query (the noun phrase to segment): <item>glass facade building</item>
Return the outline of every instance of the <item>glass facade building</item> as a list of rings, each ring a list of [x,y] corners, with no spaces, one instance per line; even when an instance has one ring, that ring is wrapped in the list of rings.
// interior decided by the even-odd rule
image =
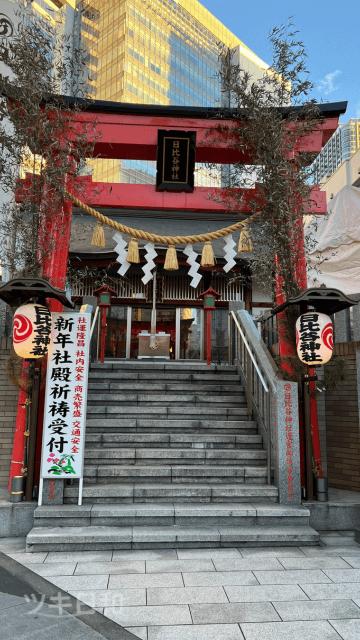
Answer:
[[[257,79],[269,67],[261,60],[203,6],[196,0],[97,0],[91,0],[91,6],[98,16],[94,25],[98,34],[96,81],[96,99],[129,103],[195,106],[219,106],[222,102],[222,95],[217,75],[220,69],[219,54],[222,48],[233,48],[236,60]],[[119,160],[98,160],[93,163],[93,181],[155,184],[155,163],[123,159]],[[207,175],[204,169],[199,168],[196,177],[196,185],[219,185],[220,174],[211,177]]]
[[[360,146],[360,119],[351,119],[348,123],[339,125],[336,131],[321,151],[313,164],[314,174],[314,182],[318,183],[323,179],[329,178],[343,162],[351,157]]]

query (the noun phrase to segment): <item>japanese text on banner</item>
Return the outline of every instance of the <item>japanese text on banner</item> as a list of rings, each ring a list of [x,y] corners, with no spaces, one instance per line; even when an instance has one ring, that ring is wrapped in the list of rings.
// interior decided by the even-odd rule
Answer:
[[[87,383],[89,360],[90,323],[91,315],[75,313],[52,313],[52,332],[48,358],[41,469],[41,478],[61,476],[81,477],[83,472],[83,461],[85,430]]]

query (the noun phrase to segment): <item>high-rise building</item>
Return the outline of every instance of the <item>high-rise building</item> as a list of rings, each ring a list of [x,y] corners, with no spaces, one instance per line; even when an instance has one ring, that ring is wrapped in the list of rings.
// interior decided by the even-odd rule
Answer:
[[[348,123],[340,123],[336,131],[321,151],[317,157],[313,164],[314,174],[314,182],[318,184],[321,180],[329,178],[344,161],[350,158],[360,146],[360,119],[350,119]]]
[[[99,32],[97,56],[98,60],[96,87],[96,98],[115,102],[194,106],[219,106],[223,100],[218,75],[220,68],[219,54],[225,47],[234,50],[234,62],[238,63],[257,80],[269,66],[259,58],[197,0],[91,0],[91,7],[100,14],[95,27]],[[155,163],[123,159],[95,161],[93,174],[94,180],[108,182],[155,183]],[[220,173],[211,179],[204,171],[198,171],[197,176],[197,185],[219,184]]]

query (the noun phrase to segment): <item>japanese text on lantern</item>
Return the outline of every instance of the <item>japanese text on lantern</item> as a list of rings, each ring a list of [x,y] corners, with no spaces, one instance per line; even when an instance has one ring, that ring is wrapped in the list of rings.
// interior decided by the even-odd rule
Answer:
[[[34,305],[35,313],[35,319],[33,322],[34,327],[34,331],[33,348],[31,352],[34,356],[41,356],[46,355],[50,341],[50,327],[51,323],[49,310],[46,308],[39,305]]]
[[[293,485],[294,480],[293,473],[293,429],[292,424],[293,420],[292,413],[293,406],[291,394],[291,384],[284,384],[285,400],[285,445],[286,449],[285,453],[286,461],[286,466],[288,489],[288,498],[293,500],[294,496]]]
[[[320,342],[321,334],[319,321],[319,314],[314,313],[312,314],[308,313],[300,316],[300,330],[299,334],[300,348],[302,355],[302,360],[305,362],[322,362],[322,358],[318,352],[321,348],[321,340]]]
[[[67,476],[78,477],[82,476],[86,403],[87,380],[89,360],[89,331],[90,315],[74,313],[52,313],[52,334],[48,359],[41,470],[41,477]]]

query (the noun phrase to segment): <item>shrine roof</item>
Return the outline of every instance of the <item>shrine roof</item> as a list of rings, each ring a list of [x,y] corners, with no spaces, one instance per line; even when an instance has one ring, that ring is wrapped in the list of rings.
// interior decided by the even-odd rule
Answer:
[[[223,116],[228,114],[229,118],[233,118],[237,114],[241,114],[241,110],[230,108],[226,109],[222,107],[207,107],[185,106],[139,104],[107,101],[99,100],[84,100],[68,96],[62,96],[59,98],[70,106],[77,104],[83,109],[88,111],[138,115],[182,117],[185,118],[193,117],[206,119],[207,118],[219,118],[220,113]],[[317,106],[321,115],[325,118],[338,117],[346,112],[348,101],[318,104]],[[282,113],[284,120],[292,113],[301,111],[302,105],[298,106],[289,106],[277,109]]]

